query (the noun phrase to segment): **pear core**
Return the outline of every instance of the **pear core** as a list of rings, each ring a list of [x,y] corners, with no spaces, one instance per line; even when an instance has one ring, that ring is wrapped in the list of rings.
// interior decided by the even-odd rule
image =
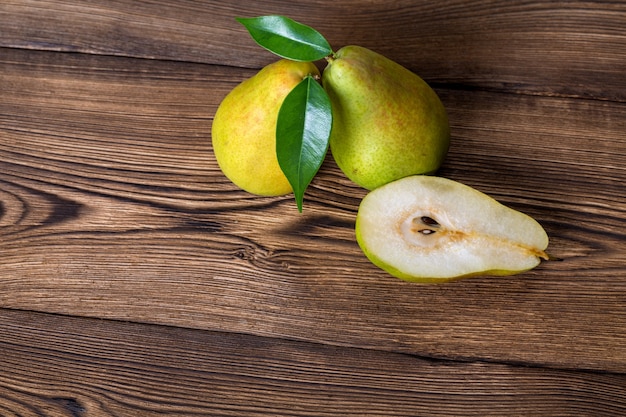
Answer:
[[[548,237],[541,225],[529,216],[503,205],[492,198],[468,186],[452,180],[431,176],[410,176],[385,185],[369,193],[362,201],[357,215],[356,226],[357,241],[366,256],[376,265],[397,277],[411,281],[424,282],[440,282],[475,275],[508,275],[532,269],[540,263],[541,259],[548,259],[545,249],[548,245]]]

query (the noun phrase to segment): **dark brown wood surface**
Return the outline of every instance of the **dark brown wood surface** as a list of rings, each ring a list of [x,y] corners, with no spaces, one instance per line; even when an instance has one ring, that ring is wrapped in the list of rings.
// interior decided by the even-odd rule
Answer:
[[[0,3],[0,410],[2,416],[514,416],[626,416],[626,35],[625,2],[424,1],[264,1],[8,1]],[[216,107],[233,87],[276,58],[253,42],[235,17],[282,13],[322,31],[336,49],[349,43],[369,47],[410,68],[434,86],[448,110],[452,127],[452,148],[439,175],[464,182],[537,219],[551,236],[549,253],[563,260],[544,263],[532,271],[512,277],[479,277],[442,285],[416,285],[395,279],[369,263],[354,241],[354,218],[364,191],[346,179],[329,156],[306,194],[304,212],[298,214],[292,196],[264,198],[241,192],[221,174],[212,152],[210,130]]]

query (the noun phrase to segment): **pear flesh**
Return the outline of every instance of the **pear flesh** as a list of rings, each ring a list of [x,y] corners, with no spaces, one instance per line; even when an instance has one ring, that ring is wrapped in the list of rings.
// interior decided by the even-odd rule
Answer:
[[[360,186],[370,190],[397,179],[411,175],[433,173],[440,167],[448,151],[450,136],[448,117],[444,106],[437,95],[425,81],[403,66],[369,49],[352,45],[343,47],[332,56],[323,72],[322,81],[331,101],[333,112],[333,126],[330,139],[330,150],[338,166],[348,178]]]
[[[255,75],[239,84],[221,102],[215,115],[212,126],[212,143],[215,156],[222,172],[238,187],[253,194],[267,196],[276,196],[291,193],[292,187],[280,167],[276,154],[276,128],[279,110],[285,98],[297,84],[308,75],[320,76],[319,69],[311,62],[297,62],[283,59],[266,66]]]
[[[477,190],[456,181],[434,176],[410,176],[385,185],[369,193],[361,202],[356,219],[356,235],[358,244],[371,262],[398,278],[418,282],[442,282],[474,275],[509,275],[532,269],[549,256],[544,252],[548,245],[548,236],[540,224],[529,216],[506,206]]]

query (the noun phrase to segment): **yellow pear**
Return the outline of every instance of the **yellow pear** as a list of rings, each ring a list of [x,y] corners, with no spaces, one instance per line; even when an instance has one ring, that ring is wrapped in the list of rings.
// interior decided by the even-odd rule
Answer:
[[[276,127],[279,110],[285,98],[294,87],[308,75],[321,75],[315,65],[309,62],[297,62],[283,59],[264,67],[257,74],[238,85],[223,99],[215,115],[212,126],[212,141],[214,153],[220,168],[227,178],[240,188],[254,194],[266,196],[284,195],[292,192],[292,188],[279,165],[276,154]]]
[[[330,150],[337,164],[347,177],[357,184],[370,190],[408,175],[434,173],[441,165],[448,150],[450,137],[447,113],[438,96],[425,81],[401,65],[371,50],[357,46],[345,46],[327,59],[329,63],[324,70],[322,80],[331,101],[333,110],[333,128],[330,139]]]

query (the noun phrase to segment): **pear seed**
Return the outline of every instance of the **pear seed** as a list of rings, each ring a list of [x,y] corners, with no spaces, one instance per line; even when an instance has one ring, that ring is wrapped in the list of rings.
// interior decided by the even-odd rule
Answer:
[[[429,226],[438,227],[440,226],[438,222],[432,218],[427,216],[422,216],[420,220],[425,224]]]
[[[415,217],[412,221],[415,227],[413,231],[424,235],[428,235],[432,234],[437,231],[432,229],[440,228],[440,224],[435,220],[427,216],[423,216],[419,218]]]

